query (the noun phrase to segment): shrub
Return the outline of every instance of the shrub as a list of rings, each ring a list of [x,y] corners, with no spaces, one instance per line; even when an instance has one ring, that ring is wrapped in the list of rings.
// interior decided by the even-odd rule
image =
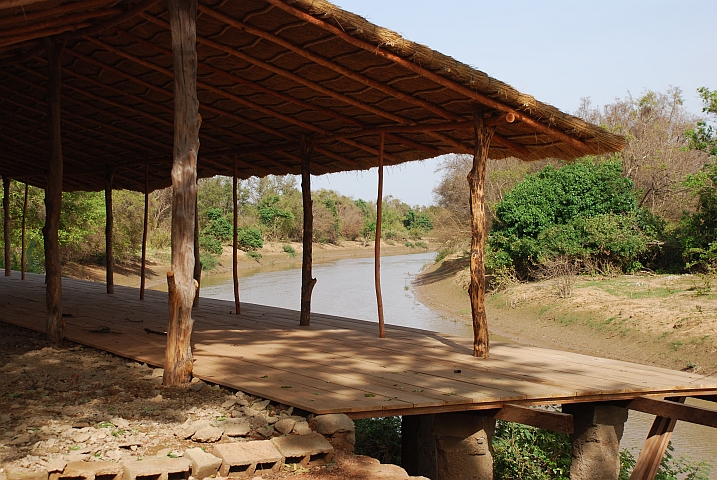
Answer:
[[[201,252],[204,251],[217,255],[222,254],[223,250],[223,246],[221,240],[215,237],[208,235],[203,234],[199,236],[200,252],[200,258],[201,256]]]
[[[218,263],[217,258],[213,255],[207,252],[200,251],[200,260],[201,266],[203,271],[210,271],[215,268]]]
[[[554,479],[559,480],[568,480],[571,460],[571,444],[569,436],[515,423],[498,421],[493,439],[494,456],[494,472],[496,478],[532,480]]]
[[[259,253],[255,251],[247,251],[246,254],[249,257],[257,261],[258,262],[262,257],[263,256]]]
[[[282,247],[284,252],[286,253],[291,257],[295,257],[297,253],[295,249],[290,245],[285,245]]]
[[[355,433],[356,437],[355,452],[360,455],[366,455],[377,459],[383,463],[389,463],[400,465],[402,444],[401,437],[401,417],[384,417],[382,418],[373,418],[356,420],[355,425],[356,429]]]
[[[263,239],[261,233],[256,229],[249,227],[238,229],[237,236],[238,248],[246,252],[254,252],[263,248]]]
[[[422,241],[416,241],[415,244],[415,246],[419,248],[428,249],[428,245],[426,242]]]

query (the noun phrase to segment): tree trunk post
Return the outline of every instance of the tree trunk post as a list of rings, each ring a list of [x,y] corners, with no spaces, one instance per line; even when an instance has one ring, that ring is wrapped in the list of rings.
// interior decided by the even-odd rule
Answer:
[[[489,354],[489,339],[485,306],[485,274],[484,255],[487,232],[484,196],[484,185],[489,148],[495,127],[486,127],[482,113],[474,113],[474,126],[475,146],[472,170],[468,176],[470,193],[471,235],[470,281],[469,292],[471,304],[474,337],[473,348],[473,356],[487,358]]]
[[[148,162],[145,165],[145,173],[144,178],[145,182],[144,189],[144,213],[143,226],[142,249],[140,288],[140,300],[144,300],[145,295],[146,275],[146,253],[148,230],[149,200]]]
[[[240,315],[240,309],[241,311],[239,292],[238,269],[238,260],[237,256],[238,252],[238,194],[237,189],[238,185],[237,164],[237,155],[235,154],[233,158],[233,234],[232,257],[233,283],[235,306],[235,314]]]
[[[48,120],[50,151],[49,167],[46,179],[46,190],[45,195],[46,217],[45,225],[43,229],[46,272],[46,303],[47,309],[46,330],[49,340],[56,344],[60,344],[64,337],[65,324],[62,314],[62,292],[61,269],[59,250],[59,239],[58,235],[62,202],[63,159],[62,152],[60,115],[61,117],[61,58],[64,42],[57,44],[51,37],[44,37],[42,41],[47,52],[48,66]]]
[[[105,238],[106,240],[106,290],[108,294],[114,294],[114,275],[113,277],[114,265],[113,238],[113,202],[112,198],[113,178],[113,171],[108,167],[105,176],[105,196],[106,218]]]
[[[2,179],[3,181],[3,193],[4,191],[3,201],[4,219],[3,217],[4,233],[4,254],[5,276],[11,276],[11,270],[12,264],[11,252],[10,225],[10,178],[3,175]]]
[[[174,100],[175,122],[172,175],[172,271],[167,273],[169,309],[163,383],[169,386],[190,382],[193,369],[193,361],[190,342],[193,323],[191,315],[196,286],[193,276],[194,262],[194,244],[193,240],[195,208],[195,201],[197,193],[197,158],[199,147],[199,130],[201,122],[196,87],[197,56],[196,51],[196,30],[197,0],[167,0],[172,42],[174,78]]]
[[[385,338],[385,330],[383,304],[381,288],[380,267],[381,221],[382,223],[383,177],[384,148],[385,140],[385,133],[381,131],[380,136],[379,156],[378,177],[377,217],[376,223],[375,246],[375,287],[377,302],[379,329],[379,338]]]
[[[312,147],[307,144],[306,138],[302,135],[301,142],[301,172],[302,178],[301,183],[303,206],[303,241],[302,264],[301,310],[300,317],[300,326],[310,326],[311,298],[313,289],[317,280],[312,277],[312,248],[313,226],[313,217],[312,202],[310,184],[311,159]]]
[[[201,275],[202,269],[200,257],[199,236],[199,230],[198,199],[195,194],[195,206],[194,229],[194,264],[193,277],[196,283],[196,289],[193,304],[193,308],[199,308],[199,300],[201,281]]]
[[[22,220],[21,233],[21,279],[25,281],[26,261],[26,218],[28,203],[28,199],[29,187],[27,183],[25,183],[24,197],[23,208]]]

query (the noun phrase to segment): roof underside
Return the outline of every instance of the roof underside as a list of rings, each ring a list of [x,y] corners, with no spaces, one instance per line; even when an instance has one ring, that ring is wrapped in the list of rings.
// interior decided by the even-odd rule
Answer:
[[[313,142],[312,174],[372,168],[378,164],[379,130],[386,130],[385,165],[393,165],[449,153],[473,152],[472,116],[476,111],[497,124],[489,158],[515,157],[530,161],[549,157],[566,159],[621,150],[624,139],[542,103],[481,72],[320,0],[226,0],[218,2],[200,1],[197,25],[198,87],[201,121],[198,176],[231,175],[236,154],[240,178],[300,172],[299,146],[302,135]],[[49,159],[47,116],[47,61],[40,37],[52,34],[67,41],[62,58],[62,137],[64,164],[64,190],[102,190],[107,169],[114,170],[114,187],[144,191],[144,165],[148,165],[150,190],[170,185],[173,137],[173,83],[171,41],[165,1],[78,0],[41,2],[0,9],[0,141],[3,145],[0,173],[42,187]],[[517,120],[511,123],[499,120],[507,113],[516,112]]]

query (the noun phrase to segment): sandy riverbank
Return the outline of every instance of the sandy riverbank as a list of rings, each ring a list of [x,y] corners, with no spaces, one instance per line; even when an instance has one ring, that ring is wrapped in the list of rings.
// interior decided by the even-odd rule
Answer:
[[[497,294],[487,296],[486,301],[490,332],[520,343],[666,367],[711,375],[717,371],[717,294],[710,278],[691,275],[634,275],[614,277],[577,277],[571,296],[560,299],[553,281],[514,285]],[[464,286],[466,260],[453,258],[429,267],[414,281],[415,292],[421,302],[447,316],[471,323],[470,304]]]

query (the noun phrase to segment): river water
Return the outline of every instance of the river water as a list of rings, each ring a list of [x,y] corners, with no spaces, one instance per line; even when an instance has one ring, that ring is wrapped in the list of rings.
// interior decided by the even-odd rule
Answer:
[[[464,320],[451,318],[437,313],[418,301],[413,290],[412,281],[425,265],[433,260],[435,253],[427,253],[382,257],[381,262],[381,277],[385,323],[465,336],[467,342],[472,342],[472,328]],[[349,317],[377,322],[377,311],[374,293],[374,264],[372,258],[355,258],[314,265],[313,272],[317,281],[312,298],[312,311],[320,313]],[[296,268],[262,271],[243,276],[240,281],[241,299],[245,302],[300,310],[301,269]],[[709,478],[717,480],[717,429],[677,421],[672,440],[675,458],[685,455],[697,461],[704,460],[714,466]],[[655,417],[631,410],[621,445],[637,455]],[[233,290],[231,274],[207,277],[202,284],[202,296],[233,301]],[[697,400],[687,400],[691,404],[714,408],[713,403]],[[508,341],[493,335],[494,340]]]

